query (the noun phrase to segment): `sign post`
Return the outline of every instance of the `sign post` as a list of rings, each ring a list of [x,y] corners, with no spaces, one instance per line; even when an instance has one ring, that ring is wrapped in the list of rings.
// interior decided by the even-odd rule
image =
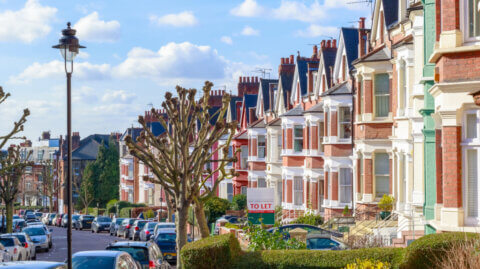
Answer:
[[[275,211],[274,202],[274,188],[247,188],[247,199],[248,217],[248,221],[253,224],[257,224],[274,225],[275,221],[275,217],[274,215]]]

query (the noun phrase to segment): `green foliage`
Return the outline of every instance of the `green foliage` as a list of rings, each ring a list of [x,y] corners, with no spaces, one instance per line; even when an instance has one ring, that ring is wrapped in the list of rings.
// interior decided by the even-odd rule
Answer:
[[[234,196],[232,200],[232,209],[235,210],[245,210],[247,206],[247,198],[245,194],[238,194]]]
[[[358,259],[355,263],[349,264],[347,265],[345,269],[390,269],[391,267],[389,263],[387,262],[378,261],[366,260],[362,260]]]
[[[213,197],[207,200],[204,205],[206,213],[208,212],[207,219],[208,222],[213,222],[220,217],[226,213],[226,212],[230,207],[230,203],[228,200],[213,196]]]
[[[312,213],[308,213],[301,217],[300,217],[293,221],[293,223],[301,224],[305,224],[309,225],[318,226],[323,224],[323,219],[320,215],[316,215]]]
[[[153,210],[151,209],[150,209],[144,212],[144,218],[146,219],[150,219],[155,217],[155,214]]]
[[[131,211],[133,207],[125,207],[120,210],[119,217],[124,218],[130,218]]]
[[[244,228],[245,233],[249,241],[249,249],[254,251],[263,250],[273,250],[296,249],[306,249],[306,244],[297,240],[292,238],[285,240],[283,233],[279,232],[278,229],[273,232],[269,232],[261,227],[261,225],[250,225]]]
[[[83,176],[80,185],[78,189],[79,198],[83,204],[83,208],[87,208],[95,199],[94,193],[95,195],[96,186],[99,176],[101,172],[98,166],[95,162],[89,162],[86,166],[83,172]]]
[[[94,201],[102,206],[106,206],[107,202],[113,199],[118,199],[119,179],[119,155],[116,143],[112,140],[110,140],[107,147],[103,144],[100,146],[97,158],[95,164],[98,168],[100,172],[97,179],[95,183],[95,197]]]
[[[431,234],[422,237],[414,241],[407,249],[405,263],[405,268],[411,269],[436,268],[435,263],[442,257],[449,254],[449,251],[454,247],[459,245],[459,244],[475,240],[480,240],[480,234],[472,233],[453,232],[451,233]]]
[[[277,227],[281,226],[282,225],[281,223],[283,216],[283,209],[281,205],[275,207],[275,221],[274,226]]]
[[[334,251],[308,250],[269,250],[252,252],[248,252],[236,260],[235,264],[231,268],[246,269],[256,268],[263,269],[292,269],[309,268],[332,269],[338,269],[343,268],[359,259],[364,260],[376,260],[389,263],[392,268],[399,269],[402,263],[404,256],[404,248],[371,248],[369,249],[348,250]]]
[[[222,235],[210,237],[187,244],[182,248],[180,252],[183,268],[199,269],[220,268],[231,268],[232,262],[234,260],[238,257],[241,252],[240,246],[238,240],[231,233]]]
[[[116,210],[116,205],[118,202],[118,200],[117,199],[113,199],[109,201],[106,205],[106,209],[107,213],[117,213]]]
[[[381,210],[386,211],[392,211],[393,209],[393,205],[395,201],[394,197],[389,195],[384,194],[379,203],[378,202],[378,206]]]
[[[241,229],[240,226],[237,225],[232,223],[227,222],[226,224],[225,222],[225,226],[226,228],[235,229]]]
[[[344,210],[342,212],[343,217],[344,216],[348,216],[350,211],[348,205],[345,205]]]

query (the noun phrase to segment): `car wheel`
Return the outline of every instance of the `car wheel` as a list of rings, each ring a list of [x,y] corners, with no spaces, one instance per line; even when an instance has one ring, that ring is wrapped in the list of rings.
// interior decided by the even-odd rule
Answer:
[[[22,260],[22,256],[23,255],[19,254],[18,259],[18,261],[22,261],[23,259]]]
[[[91,233],[94,233],[94,230],[92,228]]]
[[[36,254],[35,255],[32,259],[32,260],[36,260],[37,259]]]
[[[49,244],[49,249],[52,248],[53,243],[51,241]]]

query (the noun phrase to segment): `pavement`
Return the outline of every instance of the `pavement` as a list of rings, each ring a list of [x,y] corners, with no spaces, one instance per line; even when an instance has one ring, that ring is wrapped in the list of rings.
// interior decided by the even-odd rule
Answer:
[[[126,239],[113,236],[110,236],[108,232],[93,233],[89,230],[77,231],[72,229],[72,254],[79,251],[94,250],[104,250],[108,244],[115,241],[122,241]],[[53,261],[62,262],[66,261],[67,255],[67,229],[52,226],[48,226],[53,230],[52,234],[53,238],[53,247],[47,252],[41,252],[37,253],[37,260],[42,261]]]

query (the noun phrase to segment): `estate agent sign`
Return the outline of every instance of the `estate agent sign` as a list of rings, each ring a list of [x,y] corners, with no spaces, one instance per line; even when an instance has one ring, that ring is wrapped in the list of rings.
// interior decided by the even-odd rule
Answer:
[[[274,188],[247,188],[247,197],[248,219],[252,224],[258,224],[262,223],[266,225],[274,225],[275,219],[274,215],[275,211],[274,200]]]

